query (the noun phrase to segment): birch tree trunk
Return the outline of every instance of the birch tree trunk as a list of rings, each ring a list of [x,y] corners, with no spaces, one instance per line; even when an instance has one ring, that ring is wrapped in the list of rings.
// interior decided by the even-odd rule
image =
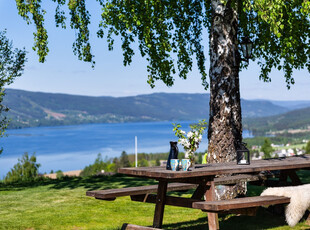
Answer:
[[[231,6],[231,1],[225,4],[220,0],[212,0],[213,15],[212,20],[212,24],[210,34],[210,69],[209,73],[210,79],[210,111],[208,135],[209,142],[208,153],[208,162],[213,163],[236,161],[236,152],[242,139],[242,132],[241,111],[239,85],[239,75],[240,55],[238,49],[237,28],[238,30],[238,16],[236,8]],[[234,187],[228,186],[220,186],[217,190],[217,199],[227,199],[235,197],[239,192],[244,193],[244,186],[238,185]]]

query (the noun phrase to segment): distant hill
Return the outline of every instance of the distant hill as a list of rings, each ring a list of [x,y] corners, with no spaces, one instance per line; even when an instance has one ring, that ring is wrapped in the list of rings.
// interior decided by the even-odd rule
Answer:
[[[5,98],[3,103],[10,108],[8,116],[12,121],[9,128],[16,128],[36,126],[70,125],[74,124],[93,123],[104,123],[127,122],[143,121],[188,120],[208,119],[210,94],[178,94],[157,93],[146,95],[142,95],[127,97],[97,97],[35,92],[11,89],[7,89]],[[256,117],[269,116],[284,113],[288,111],[288,109],[272,103],[268,101],[242,100],[242,109],[243,117]]]
[[[272,103],[279,106],[286,108],[290,110],[294,110],[299,109],[310,107],[310,101],[303,100],[291,101],[272,101],[274,100],[270,101]]]
[[[310,107],[306,108],[295,110],[282,114],[268,117],[260,118],[245,118],[243,121],[243,128],[251,130],[254,132],[254,135],[263,135],[267,132],[271,132],[278,131],[285,132],[291,129],[290,133],[305,132],[310,132]]]

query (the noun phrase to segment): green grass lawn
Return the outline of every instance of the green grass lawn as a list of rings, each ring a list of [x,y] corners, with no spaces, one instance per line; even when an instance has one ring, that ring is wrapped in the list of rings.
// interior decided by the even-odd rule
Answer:
[[[120,229],[123,223],[128,223],[151,227],[152,223],[155,205],[151,204],[136,202],[132,202],[129,197],[124,197],[118,198],[114,201],[103,201],[92,198],[85,195],[86,191],[91,190],[132,186],[136,186],[157,183],[154,181],[146,181],[142,179],[117,175],[108,177],[76,178],[70,178],[59,180],[50,180],[33,184],[18,185],[12,186],[0,184],[0,229],[28,229],[26,230],[41,229]],[[261,208],[256,217],[229,215],[220,215],[220,229],[225,230],[239,229],[237,230],[260,229],[309,229],[304,220],[294,228],[288,227],[283,217],[273,215]],[[163,229],[207,229],[207,224],[206,213],[192,209],[166,206],[164,216]],[[310,183],[310,171],[301,171],[300,175],[304,183]],[[258,187],[249,186],[249,194],[254,195],[259,194],[263,188]]]

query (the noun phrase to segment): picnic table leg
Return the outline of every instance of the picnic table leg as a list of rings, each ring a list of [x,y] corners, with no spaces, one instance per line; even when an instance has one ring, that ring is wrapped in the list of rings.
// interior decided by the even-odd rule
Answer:
[[[217,230],[219,229],[218,214],[216,213],[211,213],[209,212],[207,213],[208,219],[209,230]],[[215,185],[213,180],[207,183],[206,197],[206,201],[214,201],[215,199]]]
[[[280,185],[285,185],[287,182],[288,177],[290,177],[293,186],[301,185],[302,183],[300,179],[296,173],[296,170],[283,170],[280,172],[280,176],[279,181]]]
[[[292,181],[292,183],[294,186],[301,185],[302,185],[302,183],[296,172],[296,170],[288,170],[288,175]]]
[[[154,228],[161,228],[163,219],[164,209],[166,201],[167,183],[167,181],[159,181],[158,189],[157,194],[156,200],[156,204],[154,216],[153,225]]]

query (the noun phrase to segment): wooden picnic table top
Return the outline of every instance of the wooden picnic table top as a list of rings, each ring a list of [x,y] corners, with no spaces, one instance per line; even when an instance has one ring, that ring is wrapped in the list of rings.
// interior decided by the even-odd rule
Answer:
[[[224,163],[195,165],[195,168],[190,171],[174,171],[168,170],[164,167],[153,167],[121,168],[117,171],[120,173],[132,176],[151,178],[158,179],[166,179],[170,180],[175,179],[202,177],[212,176],[224,174],[241,173],[255,173],[263,171],[280,170],[284,170],[310,168],[310,156],[302,155],[303,156],[298,156],[283,158],[276,158],[260,160],[251,161],[251,165],[238,165],[234,162]]]

